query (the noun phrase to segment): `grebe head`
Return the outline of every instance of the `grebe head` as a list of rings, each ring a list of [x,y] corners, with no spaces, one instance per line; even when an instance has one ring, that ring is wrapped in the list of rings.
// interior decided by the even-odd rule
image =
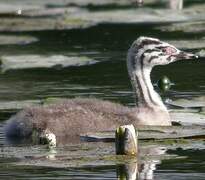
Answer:
[[[147,37],[139,37],[132,45],[130,49],[129,48],[128,59],[129,59],[136,62],[132,62],[132,64],[136,65],[139,63],[144,66],[148,66],[152,67],[158,65],[165,65],[179,60],[188,59],[192,59],[197,58],[197,56],[193,54],[182,51],[170,44],[159,40],[159,39]]]

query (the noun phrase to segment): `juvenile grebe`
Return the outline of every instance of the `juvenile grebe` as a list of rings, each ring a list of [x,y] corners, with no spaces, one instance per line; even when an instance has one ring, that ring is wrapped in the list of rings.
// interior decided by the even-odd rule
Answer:
[[[82,133],[90,132],[94,131],[111,130],[115,129],[119,125],[131,124],[138,125],[154,125],[167,126],[171,125],[170,117],[168,112],[159,95],[155,92],[150,79],[150,72],[155,65],[165,65],[181,59],[191,59],[196,57],[194,54],[186,53],[179,50],[175,47],[165,42],[163,42],[158,39],[146,37],[140,37],[132,44],[128,52],[127,59],[127,65],[128,71],[136,98],[136,107],[129,108],[122,105],[106,101],[94,99],[83,99],[79,98],[71,99],[55,104],[26,108],[10,118],[5,128],[6,137],[10,139],[14,137],[23,138],[31,137],[34,130],[42,134],[46,132],[53,133],[56,137],[58,143],[65,140],[69,141],[77,137]]]

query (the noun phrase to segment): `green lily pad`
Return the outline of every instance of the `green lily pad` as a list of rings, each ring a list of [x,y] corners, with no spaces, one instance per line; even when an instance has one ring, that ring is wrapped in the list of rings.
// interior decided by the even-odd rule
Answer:
[[[32,10],[38,9],[42,6],[36,4],[32,4],[32,5],[28,3],[20,2],[18,1],[9,3],[8,1],[1,0],[0,5],[0,17],[1,15],[1,14],[5,14],[10,15],[8,14],[12,15],[10,14],[14,15],[14,14],[18,15],[18,10],[29,10],[27,11]]]
[[[204,32],[205,30],[205,22],[203,21],[192,21],[190,22],[186,22],[174,23],[170,25],[166,26],[161,26],[156,28],[156,29],[160,29],[162,31],[166,31],[170,32],[177,31],[181,31],[191,33]]]
[[[92,26],[94,23],[90,21],[86,21],[79,18],[74,17],[74,18],[69,15],[64,17],[62,16],[58,18],[40,17],[42,18],[33,18],[27,17],[29,18],[24,17],[18,18],[20,17],[9,18],[3,17],[5,18],[1,18],[1,22],[0,31],[9,31],[7,32],[14,31],[38,31],[47,30],[66,29],[85,28]]]
[[[41,104],[41,100],[25,100],[23,101],[0,101],[0,110],[19,110],[24,108],[29,107],[36,105]]]
[[[205,49],[203,49],[198,52],[197,53],[198,56],[201,57],[205,57]]]
[[[91,12],[87,12],[85,11],[79,14],[76,14],[72,16],[77,17],[84,19],[83,20],[91,21],[97,23],[131,23],[150,22],[168,22],[185,21],[190,18],[188,15],[185,15],[181,13],[172,14],[174,13],[168,13],[171,11],[167,10],[163,10],[147,9],[140,9],[136,11],[135,9],[130,9],[126,10],[115,10],[109,11]]]
[[[66,100],[66,98],[58,98],[54,97],[50,97],[45,99],[42,101],[43,106],[44,105],[47,105],[60,102],[61,101]]]
[[[197,96],[199,97],[195,97],[185,98],[187,99],[183,98],[175,99],[166,101],[166,103],[171,105],[180,107],[185,108],[192,108],[201,107],[205,107],[205,96]]]
[[[160,140],[173,139],[190,138],[190,139],[199,137],[205,139],[205,130],[203,127],[199,126],[170,126],[166,127],[154,126],[144,126],[142,127],[136,127],[138,132],[138,139],[141,140]],[[100,141],[98,140],[104,141],[108,140],[111,141],[115,141],[115,136],[114,131],[112,132],[106,132],[90,133],[82,134],[81,136],[88,139],[89,140],[96,141]],[[205,121],[204,124],[205,126]]]
[[[204,12],[196,10],[192,11],[189,8],[185,11],[173,11],[168,9],[138,8],[108,10],[106,9],[99,11],[89,11],[85,6],[95,5],[97,6],[109,4],[114,4],[118,5],[127,4],[131,5],[132,2],[128,2],[124,0],[120,1],[99,1],[95,2],[90,0],[91,1],[69,1],[70,4],[80,6],[78,7],[70,7],[64,2],[49,1],[41,2],[31,2],[39,8],[30,9],[31,5],[22,0],[24,5],[28,5],[29,8],[18,8],[14,10],[16,11],[11,10],[11,17],[7,17],[5,14],[1,19],[0,31],[27,31],[59,29],[63,29],[84,28],[92,26],[97,24],[104,23],[133,23],[156,22],[175,22],[203,20],[205,19],[205,15]],[[52,9],[47,7],[48,5],[53,6]],[[8,10],[3,13],[9,12],[9,7]],[[1,14],[1,7],[0,9],[0,16]],[[198,26],[194,26],[195,28]]]
[[[72,57],[60,55],[43,56],[39,55],[20,55],[16,56],[3,56],[0,58],[1,62],[1,68],[3,72],[4,72],[8,70],[27,69],[34,68],[62,68],[72,66],[77,66],[88,65],[92,64],[97,62],[96,61],[86,57]]]
[[[7,45],[20,44],[20,45],[24,44],[28,44],[38,41],[38,39],[34,37],[30,36],[23,36],[7,35],[0,35],[0,45]]]
[[[171,111],[170,113],[171,119],[175,122],[179,123],[180,125],[189,126],[197,125],[201,125],[202,127],[205,126],[205,114],[198,112],[192,113],[194,112],[181,112],[177,110],[175,111]]]
[[[200,38],[202,39],[194,40],[189,40],[191,39],[187,40],[179,40],[175,41],[171,40],[172,41],[168,40],[169,43],[174,45],[178,48],[183,49],[196,49],[205,48],[205,38]]]

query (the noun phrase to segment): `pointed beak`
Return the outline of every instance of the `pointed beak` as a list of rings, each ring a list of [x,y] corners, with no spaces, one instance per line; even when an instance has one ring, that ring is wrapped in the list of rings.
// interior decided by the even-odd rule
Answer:
[[[176,58],[176,60],[190,59],[196,59],[199,57],[196,55],[191,53],[183,52],[185,51],[180,51],[178,54],[174,55]]]

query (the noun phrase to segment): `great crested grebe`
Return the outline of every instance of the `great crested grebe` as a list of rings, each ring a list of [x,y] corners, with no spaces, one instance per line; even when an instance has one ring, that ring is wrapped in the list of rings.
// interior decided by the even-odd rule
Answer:
[[[141,125],[170,126],[171,122],[169,114],[159,95],[155,91],[151,82],[150,75],[152,68],[157,65],[164,65],[183,59],[192,59],[196,57],[194,54],[184,52],[169,44],[158,39],[146,37],[139,37],[131,46],[128,51],[127,60],[127,67],[136,99],[136,107],[129,107],[103,100],[78,98],[65,100],[59,103],[48,105],[39,106],[27,108],[19,112],[9,119],[5,128],[5,133],[7,138],[26,138],[32,136],[32,132],[37,130],[40,134],[44,134],[44,132],[48,132],[54,134],[58,142],[64,139],[68,140],[78,136],[82,133],[107,130],[112,130],[119,126],[119,125],[132,124],[136,126]]]

